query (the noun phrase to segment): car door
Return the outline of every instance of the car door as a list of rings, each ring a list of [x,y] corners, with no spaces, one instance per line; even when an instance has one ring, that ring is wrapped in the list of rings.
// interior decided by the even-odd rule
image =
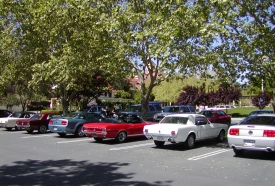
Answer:
[[[154,106],[152,105],[148,105],[147,110],[147,120],[152,120],[154,115],[156,112],[156,110]]]
[[[205,117],[198,116],[200,117],[196,117],[196,123],[198,131],[198,133],[200,137],[199,139],[205,139],[213,137],[215,135],[215,131],[214,124],[210,123]]]
[[[133,116],[132,124],[133,126],[133,131],[134,135],[143,135],[143,131],[144,123],[139,117],[135,116]]]
[[[228,119],[227,118],[227,117],[225,112],[220,110],[221,111],[217,111],[217,116],[216,123],[221,123],[226,124]]]

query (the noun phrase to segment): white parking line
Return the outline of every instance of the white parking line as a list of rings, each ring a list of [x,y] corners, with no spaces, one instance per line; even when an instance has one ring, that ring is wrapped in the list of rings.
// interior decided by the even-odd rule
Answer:
[[[32,138],[43,137],[54,136],[54,134],[51,134],[47,135],[37,135],[33,136],[32,134],[32,136],[28,136],[22,137],[20,138]]]
[[[197,160],[205,158],[219,154],[230,151],[233,149],[223,149],[216,151],[212,152],[197,156],[187,159],[189,160]]]
[[[81,139],[83,140],[79,140],[65,141],[61,141],[56,143],[71,143],[76,142],[87,141],[91,140],[90,141],[93,139]]]
[[[120,150],[133,148],[140,147],[144,146],[153,145],[153,143],[148,143],[144,144],[134,145],[122,147],[109,149],[110,150]]]

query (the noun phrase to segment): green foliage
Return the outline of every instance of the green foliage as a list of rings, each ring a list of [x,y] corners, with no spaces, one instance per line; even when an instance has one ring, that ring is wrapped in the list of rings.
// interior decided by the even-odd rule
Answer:
[[[12,110],[13,107],[15,106],[19,106],[20,102],[20,101],[16,96],[15,94],[7,94],[6,96],[2,97],[1,96],[0,103],[1,105],[5,105],[7,109]]]
[[[119,98],[130,99],[131,98],[131,94],[130,93],[123,90],[116,90],[115,97],[115,98]]]

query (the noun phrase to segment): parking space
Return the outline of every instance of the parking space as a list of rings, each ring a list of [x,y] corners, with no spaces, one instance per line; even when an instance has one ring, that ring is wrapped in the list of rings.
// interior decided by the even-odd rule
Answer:
[[[37,133],[29,134],[24,131],[10,131],[0,128],[0,139],[1,143],[0,160],[0,170],[1,174],[0,185],[42,185],[145,185],[149,186],[164,185],[193,185],[220,185],[221,182],[224,185],[242,185],[273,184],[273,168],[275,158],[269,155],[247,153],[248,158],[236,158],[226,142],[218,144],[215,140],[211,140],[197,143],[194,149],[186,150],[182,144],[166,144],[161,148],[156,148],[152,140],[147,140],[146,138],[130,139],[123,143],[117,143],[113,140],[105,140],[99,143],[92,138],[83,137],[78,139],[72,135],[61,137],[54,133],[39,134]],[[12,179],[13,175],[25,182],[21,184],[17,179]]]

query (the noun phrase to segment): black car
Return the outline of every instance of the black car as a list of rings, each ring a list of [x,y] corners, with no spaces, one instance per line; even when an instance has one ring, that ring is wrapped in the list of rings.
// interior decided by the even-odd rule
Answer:
[[[13,113],[11,111],[7,110],[2,110],[1,108],[0,113],[0,118],[4,118],[9,116]]]
[[[165,117],[166,116],[170,114],[183,113],[196,113],[195,111],[195,107],[188,105],[174,105],[172,106],[167,106],[163,107],[162,112],[158,113],[156,113],[153,117],[153,121],[159,121]]]

